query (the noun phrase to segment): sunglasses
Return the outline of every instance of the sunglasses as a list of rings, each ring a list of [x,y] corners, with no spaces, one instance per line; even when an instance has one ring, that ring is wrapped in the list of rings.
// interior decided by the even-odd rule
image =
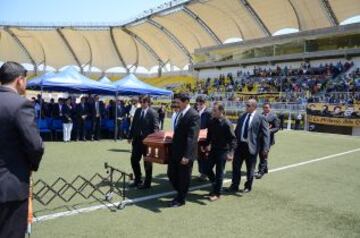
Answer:
[[[250,104],[246,104],[246,107],[251,107],[251,105]]]

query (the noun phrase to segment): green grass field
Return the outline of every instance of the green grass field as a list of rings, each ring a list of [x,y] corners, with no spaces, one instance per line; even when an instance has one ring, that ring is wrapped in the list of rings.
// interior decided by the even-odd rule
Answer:
[[[127,206],[124,210],[102,209],[96,211],[40,222],[33,224],[33,238],[79,237],[222,237],[360,237],[360,151],[345,155],[274,172],[255,182],[253,192],[242,197],[235,195],[224,195],[219,201],[212,203],[203,197],[208,193],[208,188],[190,192],[186,206],[179,208],[167,208],[167,203],[172,197],[163,197]],[[88,177],[97,172],[105,175],[104,162],[131,173],[129,145],[125,142],[101,141],[102,142],[72,143],[46,143],[46,153],[39,172],[34,175],[35,180],[40,178],[52,183],[59,175],[71,181],[78,174]],[[360,138],[336,135],[289,131],[282,131],[277,134],[277,142],[270,154],[270,169],[274,169],[360,148]],[[34,201],[35,216],[40,216],[78,208],[88,207],[101,204],[94,200],[85,200],[78,197],[68,204],[58,200],[45,207]],[[154,179],[153,188],[149,191],[130,190],[128,198],[137,198],[171,190],[166,177],[166,166],[155,164],[154,169]],[[227,163],[227,178],[231,177],[231,164]],[[192,176],[197,177],[197,169],[195,165]],[[193,186],[201,183],[194,178]]]

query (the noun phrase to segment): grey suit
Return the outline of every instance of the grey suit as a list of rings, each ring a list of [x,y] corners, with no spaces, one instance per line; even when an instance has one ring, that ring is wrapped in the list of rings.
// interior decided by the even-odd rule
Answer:
[[[268,123],[271,128],[269,129],[270,135],[270,146],[271,146],[275,144],[275,133],[277,133],[279,131],[280,127],[280,122],[276,114],[271,112],[266,115],[264,115]]]
[[[263,114],[269,125],[270,139],[270,146],[274,145],[275,143],[275,133],[277,133],[278,132],[280,128],[279,121],[278,117],[273,113],[271,112],[266,115],[263,112]],[[265,154],[259,153],[259,163],[258,168],[259,174],[263,174],[268,173],[268,154]],[[262,141],[261,145],[262,147],[264,143]]]
[[[244,161],[245,161],[247,169],[247,181],[245,184],[245,188],[251,190],[253,181],[254,173],[256,162],[256,157],[260,150],[264,151],[268,151],[270,142],[269,127],[267,122],[264,116],[257,112],[253,116],[251,124],[249,120],[249,123],[246,141],[242,141],[243,136],[243,127],[246,128],[245,122],[247,121],[248,113],[244,113],[239,119],[235,130],[235,134],[237,138],[237,149],[236,147],[233,163],[233,172],[232,183],[231,187],[236,190],[238,189],[240,183],[241,175],[241,168]],[[260,144],[263,142],[263,145]]]
[[[42,141],[35,123],[35,115],[32,103],[26,99],[20,96],[9,88],[0,86],[0,181],[0,237],[24,237],[27,224],[27,217],[30,173],[37,170],[44,151]]]

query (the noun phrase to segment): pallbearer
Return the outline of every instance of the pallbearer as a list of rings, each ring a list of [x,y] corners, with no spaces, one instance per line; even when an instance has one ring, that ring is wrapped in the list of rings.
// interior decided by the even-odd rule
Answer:
[[[190,98],[189,94],[180,94],[176,96],[175,100],[179,110],[175,120],[175,127],[172,148],[172,154],[169,160],[168,169],[168,175],[172,185],[177,192],[177,195],[170,204],[171,207],[178,207],[185,204],[186,195],[187,195],[190,183],[193,164],[193,161],[197,159],[198,149],[198,139],[200,128],[200,118],[198,112],[189,106]]]
[[[236,144],[236,139],[231,122],[224,116],[225,112],[224,107],[221,103],[214,103],[212,111],[212,119],[209,124],[207,137],[206,144],[206,148],[202,149],[210,152],[207,163],[207,169],[206,173],[213,185],[212,191],[210,194],[209,198],[211,201],[215,201],[219,199],[221,194],[223,182],[225,165],[226,161],[230,161],[233,159],[234,151]],[[213,169],[215,166],[215,174]]]
[[[152,163],[144,161],[145,175],[145,180],[143,184],[141,178],[142,176],[140,162],[142,158],[146,153],[146,147],[143,143],[143,141],[148,135],[153,133],[159,130],[159,121],[157,112],[152,108],[150,106],[151,101],[149,96],[144,96],[140,98],[141,107],[136,110],[132,121],[128,143],[132,143],[131,165],[135,176],[135,180],[131,187],[137,187],[141,189],[148,189],[151,187],[152,173]]]
[[[211,111],[209,110],[208,109],[206,105],[206,97],[203,95],[201,95],[196,98],[196,107],[199,113],[200,119],[200,129],[208,129],[209,124],[211,119]],[[206,160],[203,158],[198,158],[198,167],[200,175],[200,180],[202,180],[202,181],[206,180],[206,173],[208,165],[207,164],[207,160]]]

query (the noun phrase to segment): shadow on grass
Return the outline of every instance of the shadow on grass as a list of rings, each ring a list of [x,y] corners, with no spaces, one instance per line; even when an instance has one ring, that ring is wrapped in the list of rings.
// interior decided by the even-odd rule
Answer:
[[[114,152],[120,152],[127,153],[131,153],[131,150],[127,149],[110,149],[107,151]]]
[[[67,211],[71,211],[88,206],[99,205],[105,205],[108,210],[112,212],[117,212],[117,206],[115,206],[115,202],[121,201],[121,198],[117,193],[111,201],[107,201],[102,194],[95,194],[91,197],[91,201],[81,202],[75,204],[58,206],[59,207],[49,208],[45,207],[42,209],[35,212],[35,217],[39,215]],[[174,191],[168,179],[167,174],[158,174],[152,178],[152,185],[151,189],[147,190],[132,189],[128,187],[129,181],[126,185],[126,199],[131,200],[159,194],[172,192]],[[169,203],[175,195],[174,194],[138,202],[127,205],[125,207],[136,206],[155,213],[161,213],[161,209],[168,208]],[[190,191],[186,200],[189,203],[193,203],[204,206],[208,204],[204,201],[209,201],[206,195],[212,190],[209,181],[200,181],[197,177],[193,177],[191,183],[191,187],[204,185],[205,187],[195,190],[205,194],[199,194]],[[234,196],[241,197],[240,193],[228,193],[224,192],[222,196]],[[121,189],[123,185],[121,181],[119,181],[114,184],[116,190]],[[99,188],[108,186],[108,182],[101,182],[95,186]],[[225,179],[231,178],[231,172],[227,172],[225,175]],[[240,174],[247,175],[243,170]],[[228,187],[225,184],[224,187]]]

